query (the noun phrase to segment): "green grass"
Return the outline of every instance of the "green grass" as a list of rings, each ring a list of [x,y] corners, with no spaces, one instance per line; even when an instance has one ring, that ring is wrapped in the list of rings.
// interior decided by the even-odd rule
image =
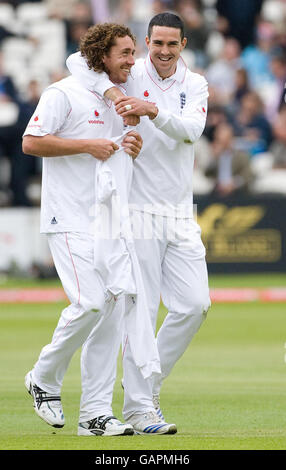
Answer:
[[[24,375],[33,366],[42,347],[49,342],[64,303],[46,305],[34,304],[1,305],[0,324],[1,378],[0,388],[1,412],[0,449],[11,450],[91,449],[96,450],[144,450],[249,449],[268,449],[277,450],[286,448],[285,404],[286,368],[285,358],[286,328],[286,305],[281,303],[265,304],[255,302],[247,304],[214,304],[209,312],[207,320],[164,384],[161,395],[161,404],[167,419],[177,424],[178,434],[171,436],[81,437],[76,436],[80,394],[80,351],[76,353],[66,375],[62,392],[62,398],[67,424],[61,431],[50,427],[37,417],[32,408],[32,401],[23,386]],[[244,277],[217,276],[210,279],[210,285],[222,287],[232,280],[231,286],[266,286],[274,278],[268,276]],[[114,392],[114,412],[120,419],[123,400],[123,392],[120,385],[122,373],[120,359],[118,365],[118,375]],[[285,276],[277,275],[275,286],[285,285]],[[163,320],[165,309],[161,306],[159,322]]]
[[[286,273],[270,273],[266,274],[254,273],[252,274],[246,273],[244,274],[210,274],[209,279],[210,287],[263,287],[261,288],[270,287],[286,287]],[[59,279],[45,279],[41,280],[25,278],[12,278],[5,275],[0,276],[0,288],[19,288],[48,287],[60,287],[61,285]]]
[[[286,273],[275,273],[261,274],[256,273],[250,274],[246,273],[244,274],[229,274],[227,275],[223,274],[209,275],[209,281],[210,287],[223,287],[227,288],[240,287],[248,288],[255,287],[259,288],[278,287],[286,287]]]

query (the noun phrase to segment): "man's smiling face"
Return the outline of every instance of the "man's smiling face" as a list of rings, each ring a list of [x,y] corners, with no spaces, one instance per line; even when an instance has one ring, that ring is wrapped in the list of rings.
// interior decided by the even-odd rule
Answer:
[[[146,43],[149,50],[151,60],[161,78],[167,78],[175,73],[178,59],[187,42],[186,38],[181,39],[180,29],[171,27],[159,26],[153,26],[150,38],[146,36]]]
[[[131,69],[135,62],[134,57],[135,50],[135,46],[133,40],[128,36],[123,37],[117,37],[116,41],[114,46],[112,46],[108,54],[103,57],[103,63],[111,81],[115,83],[124,83],[126,82]]]

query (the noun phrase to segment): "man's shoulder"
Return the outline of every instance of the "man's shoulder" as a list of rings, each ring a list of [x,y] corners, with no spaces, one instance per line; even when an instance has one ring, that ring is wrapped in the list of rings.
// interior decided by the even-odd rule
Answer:
[[[65,77],[58,81],[51,84],[50,84],[48,88],[56,88],[64,90],[64,89],[69,87],[72,86],[78,86],[79,83],[74,76],[70,75],[66,77]]]
[[[207,81],[205,77],[200,73],[196,72],[193,72],[189,69],[187,69],[185,79],[188,85],[193,86],[202,86],[207,85]]]
[[[47,87],[45,91],[58,95],[60,94],[69,97],[72,95],[74,96],[80,94],[84,96],[89,91],[73,76],[71,75],[51,84]]]
[[[75,80],[73,76],[68,76],[56,82],[52,83],[44,89],[42,95],[42,99],[51,101],[52,100],[57,103],[63,105],[68,105],[70,101],[69,98],[73,89],[78,94],[78,88],[82,86]]]

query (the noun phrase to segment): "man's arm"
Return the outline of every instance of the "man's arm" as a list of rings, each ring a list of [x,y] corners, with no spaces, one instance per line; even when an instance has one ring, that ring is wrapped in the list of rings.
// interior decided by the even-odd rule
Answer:
[[[111,88],[115,88],[114,83],[110,81],[108,75],[104,72],[96,72],[88,68],[87,62],[80,52],[72,54],[67,58],[66,63],[68,69],[75,78],[86,88],[97,93],[102,96],[104,96],[105,91]]]
[[[186,104],[181,115],[176,114],[166,109],[157,108],[156,104],[147,102],[133,97],[119,97],[115,102],[117,112],[123,117],[128,117],[129,112],[139,116],[148,116],[155,126],[171,138],[188,143],[193,143],[198,140],[204,130],[207,113],[207,108],[208,88],[206,80],[201,78],[195,92],[191,98]],[[130,105],[132,110],[126,110],[125,105]]]
[[[66,63],[67,67],[73,76],[86,88],[97,93],[101,96],[106,98],[114,102],[117,99],[125,96],[123,92],[109,80],[107,73],[103,72],[96,72],[93,70],[89,69],[85,58],[81,56],[80,52],[72,54],[67,58]],[[135,126],[140,123],[140,118],[131,113],[125,118],[123,118],[125,125]]]
[[[96,158],[103,161],[109,158],[115,151],[119,149],[118,145],[107,139],[68,139],[48,134],[44,136],[35,136],[27,134],[23,138],[23,143],[22,147],[25,154],[42,157],[52,157],[69,156],[86,153],[91,155]]]
[[[119,146],[111,140],[105,139],[67,139],[52,135],[41,136],[25,135],[23,138],[23,143],[22,147],[25,154],[41,157],[50,157],[71,156],[77,154],[89,154],[102,161],[107,160],[115,151],[119,149]],[[141,136],[135,131],[130,131],[124,138],[121,145],[125,150],[125,152],[135,159],[138,155],[142,147],[143,143]]]
[[[120,147],[112,141],[112,137],[108,139],[103,138],[95,139],[69,139],[60,137],[56,135],[64,124],[67,117],[71,111],[71,106],[65,94],[57,89],[51,88],[44,92],[27,126],[23,139],[23,152],[30,155],[44,157],[56,157],[80,154],[89,154],[100,160],[105,160],[111,156],[115,151]],[[127,134],[123,140],[122,145],[127,153],[135,159],[140,152],[142,145],[142,138],[135,130]]]
[[[86,88],[97,93],[103,97],[104,96],[108,99],[114,101],[118,98],[125,96],[123,92],[110,81],[107,73],[103,72],[96,72],[93,70],[89,69],[85,58],[81,56],[80,52],[72,54],[67,58],[66,63],[68,69],[75,78]]]
[[[131,116],[148,116],[156,127],[170,137],[176,140],[188,143],[192,143],[198,140],[204,129],[206,120],[207,110],[208,86],[206,81],[203,77],[199,77],[195,92],[184,108],[182,115],[177,115],[166,109],[158,109],[154,104],[132,97],[126,97],[121,90],[114,86],[105,72],[97,73],[89,69],[85,60],[79,53],[70,55],[67,61],[67,66],[72,74],[86,87],[115,102],[117,111],[124,119],[126,124],[136,125],[127,121]],[[131,104],[132,108],[128,111],[124,108],[127,104]]]
[[[101,160],[105,160],[119,147],[110,140],[104,139],[69,139],[60,137],[56,135],[65,123],[67,117],[71,111],[71,106],[66,94],[55,88],[50,88],[43,93],[25,131],[22,144],[23,152],[30,155],[44,157],[56,157],[80,154],[89,154]]]

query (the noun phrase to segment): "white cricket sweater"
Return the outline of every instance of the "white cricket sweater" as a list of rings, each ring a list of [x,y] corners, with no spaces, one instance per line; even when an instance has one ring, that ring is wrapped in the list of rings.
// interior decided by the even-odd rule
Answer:
[[[122,86],[126,89],[127,95],[132,96],[155,103],[159,111],[157,116],[153,121],[144,116],[137,128],[143,139],[143,148],[134,163],[134,171],[130,199],[130,203],[134,208],[157,214],[181,217],[192,216],[193,188],[194,143],[198,140],[204,130],[207,113],[208,86],[204,77],[189,70],[181,57],[178,62],[176,71],[174,75],[164,80],[159,76],[148,55],[145,59],[138,59],[133,67],[128,82]],[[88,68],[84,59],[79,52],[70,56],[67,61],[67,65],[72,74],[88,89],[95,91],[103,96],[105,91],[114,86],[105,73],[96,73]]]
[[[112,136],[122,134],[123,128],[122,118],[117,115],[111,102],[86,89],[73,77],[68,77],[51,85],[44,91],[36,109],[27,126],[24,135],[42,136],[50,134],[65,138],[80,139],[89,139],[106,138],[110,140]],[[42,233],[71,231],[92,233],[95,213],[95,168],[99,161],[89,154],[82,154],[58,157],[47,157],[43,159],[41,210],[41,224],[40,229]]]

